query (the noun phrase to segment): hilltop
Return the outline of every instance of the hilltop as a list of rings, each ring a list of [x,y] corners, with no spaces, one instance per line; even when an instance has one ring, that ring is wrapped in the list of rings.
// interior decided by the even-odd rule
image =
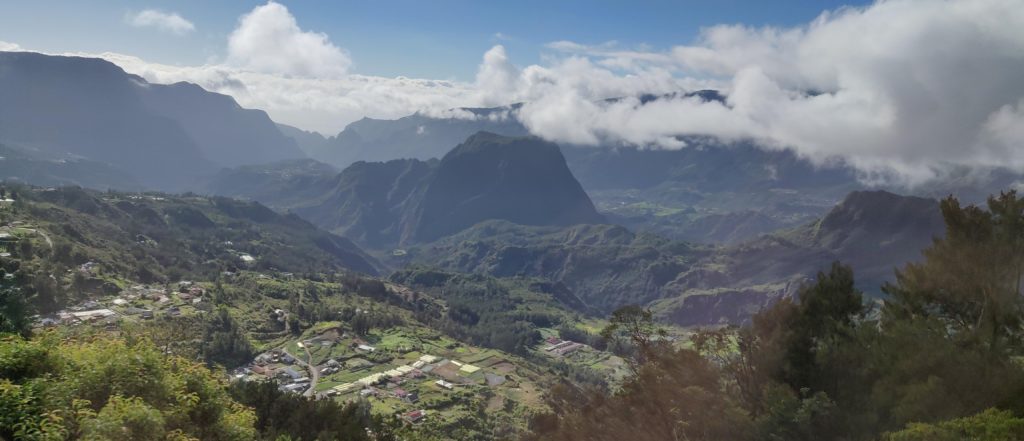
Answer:
[[[323,165],[295,167],[295,163],[279,163],[268,169],[246,168],[223,171],[204,188],[204,192],[256,199],[281,210],[289,210],[328,230],[350,237],[371,248],[387,249],[406,244],[427,242],[458,232],[482,221],[497,219],[527,225],[566,225],[604,222],[587,195],[568,169],[557,145],[531,137],[508,137],[482,132],[470,137],[447,153],[441,160],[425,161],[414,159],[393,160],[381,163],[357,162],[330,179]]]

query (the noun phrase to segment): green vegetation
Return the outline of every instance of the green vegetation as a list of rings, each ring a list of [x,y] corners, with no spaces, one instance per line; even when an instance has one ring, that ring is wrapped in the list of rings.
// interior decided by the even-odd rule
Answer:
[[[249,440],[256,436],[253,412],[229,398],[221,379],[203,366],[177,356],[163,354],[147,340],[130,341],[100,337],[87,341],[63,340],[53,334],[45,334],[31,341],[9,336],[0,340],[0,439],[157,439]]]
[[[963,207],[951,197],[940,204],[948,233],[924,252],[924,261],[900,269],[896,282],[883,288],[890,295],[877,310],[855,286],[851,268],[837,264],[801,290],[795,300],[783,300],[755,316],[751,326],[700,331],[693,339],[694,349],[672,347],[660,334],[650,312],[637,307],[621,309],[614,315],[605,335],[628,340],[633,348],[634,373],[611,396],[568,385],[552,391],[552,413],[535,418],[533,438],[554,440],[677,439],[731,440],[756,439],[803,440],[901,440],[1020,439],[1024,369],[1021,364],[1024,308],[1019,282],[1024,271],[1024,201],[1011,191],[989,199],[988,210],[973,206]]]

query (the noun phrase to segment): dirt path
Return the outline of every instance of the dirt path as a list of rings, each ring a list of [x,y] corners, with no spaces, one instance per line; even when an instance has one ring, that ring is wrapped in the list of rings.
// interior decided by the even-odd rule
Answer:
[[[47,244],[50,247],[51,251],[54,247],[53,243],[49,235],[44,231],[40,229],[35,230],[42,236]]]

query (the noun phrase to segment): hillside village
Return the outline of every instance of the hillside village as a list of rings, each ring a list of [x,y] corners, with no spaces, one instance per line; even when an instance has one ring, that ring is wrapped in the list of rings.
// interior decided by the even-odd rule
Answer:
[[[507,416],[529,414],[544,410],[543,392],[552,382],[547,363],[567,363],[594,370],[612,381],[625,375],[625,363],[621,358],[580,343],[559,338],[553,329],[544,329],[545,338],[532,349],[529,358],[465,344],[427,328],[414,324],[375,330],[359,336],[346,324],[338,321],[316,323],[297,338],[288,338],[288,311],[276,307],[271,313],[271,320],[279,322],[283,332],[268,334],[268,340],[254,339],[264,350],[253,357],[250,362],[228,372],[229,381],[273,381],[283,391],[320,399],[329,399],[344,402],[367,401],[375,414],[396,416],[411,426],[429,423],[433,427],[457,424],[460,419],[481,408]],[[85,332],[121,333],[126,325],[167,323],[172,320],[209,314],[215,306],[210,297],[213,284],[184,281],[168,284],[130,284],[105,275],[100,265],[88,262],[72,270],[90,280],[107,280],[106,285],[94,283],[94,288],[107,292],[50,314],[36,317],[35,326],[40,329],[54,327]],[[266,274],[245,271],[221,275],[228,284],[257,282],[277,286],[290,283],[294,277],[291,273]],[[408,295],[413,292],[406,287],[389,283],[389,288]],[[168,343],[168,351],[178,350],[172,343]]]

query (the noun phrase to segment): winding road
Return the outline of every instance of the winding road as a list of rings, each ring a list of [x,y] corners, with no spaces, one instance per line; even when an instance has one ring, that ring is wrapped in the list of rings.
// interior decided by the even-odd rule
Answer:
[[[284,348],[282,348],[282,352],[294,359],[299,364],[307,369],[310,373],[310,386],[303,394],[303,396],[312,396],[315,392],[316,385],[318,384],[320,374],[316,366],[310,364],[312,358],[311,354],[304,344],[300,345],[304,350],[306,354],[306,360],[304,361],[290,353]]]

